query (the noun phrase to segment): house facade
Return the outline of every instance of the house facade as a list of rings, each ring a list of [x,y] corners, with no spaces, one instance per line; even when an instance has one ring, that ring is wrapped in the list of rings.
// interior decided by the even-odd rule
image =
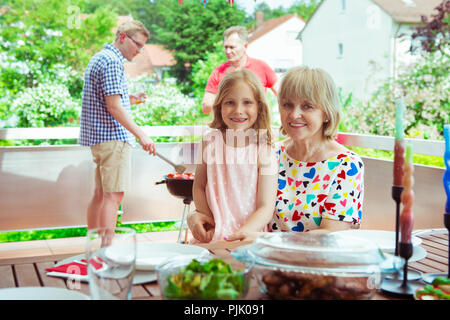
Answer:
[[[411,45],[410,36],[415,26],[421,22],[421,15],[430,16],[441,0],[323,0],[297,38],[303,43],[303,63],[310,66],[321,67],[331,74],[344,95],[351,93],[358,98],[368,98],[383,80],[396,75],[400,68],[414,61],[415,57],[408,52]]]
[[[277,18],[264,21],[262,12],[256,12],[257,27],[249,32],[249,42],[247,52],[250,57],[260,59],[266,62],[278,75],[283,72],[292,67],[302,63],[302,45],[300,41],[295,39],[306,23],[302,18],[295,14],[288,15]]]

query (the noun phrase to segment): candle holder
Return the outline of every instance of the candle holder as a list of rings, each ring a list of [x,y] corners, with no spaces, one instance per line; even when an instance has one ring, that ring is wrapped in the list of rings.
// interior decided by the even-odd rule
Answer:
[[[409,282],[408,275],[408,259],[412,256],[413,252],[413,247],[411,243],[407,243],[399,242],[399,254],[405,261],[403,268],[403,279],[391,279],[393,280],[384,279],[380,287],[384,291],[393,294],[403,296],[410,297],[414,295],[415,291],[423,286],[419,283],[415,283]]]
[[[398,251],[399,235],[400,221],[399,223],[400,214],[401,194],[403,190],[403,186],[397,186],[393,185],[392,188],[392,197],[393,199],[396,203],[396,214],[395,235],[395,256],[398,256]]]
[[[392,185],[392,197],[396,204],[396,213],[395,236],[395,250],[394,252],[395,256],[399,256],[399,245],[400,213],[401,195],[403,190],[403,186],[398,186]],[[423,275],[422,273],[415,270],[409,269],[409,272],[407,274],[407,279],[412,281],[421,279]],[[386,279],[400,280],[403,279],[403,272],[399,270],[398,272],[386,276]]]

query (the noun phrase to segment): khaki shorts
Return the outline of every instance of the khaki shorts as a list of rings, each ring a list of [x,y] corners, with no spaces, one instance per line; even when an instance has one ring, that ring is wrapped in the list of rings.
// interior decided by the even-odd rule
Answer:
[[[90,147],[94,161],[97,165],[95,172],[95,188],[103,188],[103,192],[126,192],[129,185],[131,166],[131,147],[129,143],[121,141],[108,141]]]

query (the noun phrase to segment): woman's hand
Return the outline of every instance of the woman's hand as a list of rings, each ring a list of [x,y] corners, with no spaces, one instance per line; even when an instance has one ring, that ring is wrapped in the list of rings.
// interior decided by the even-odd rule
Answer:
[[[194,238],[201,242],[205,242],[206,243],[211,241],[213,237],[214,233],[215,224],[214,219],[210,216],[206,214],[202,213],[198,211],[193,211],[192,213],[188,214],[187,219],[187,223],[192,234]]]

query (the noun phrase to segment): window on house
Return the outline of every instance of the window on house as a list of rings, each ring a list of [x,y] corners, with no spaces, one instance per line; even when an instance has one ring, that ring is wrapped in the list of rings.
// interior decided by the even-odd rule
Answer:
[[[338,43],[338,58],[342,58],[343,56],[343,43]]]
[[[346,8],[346,0],[341,0],[341,12],[345,12]]]

